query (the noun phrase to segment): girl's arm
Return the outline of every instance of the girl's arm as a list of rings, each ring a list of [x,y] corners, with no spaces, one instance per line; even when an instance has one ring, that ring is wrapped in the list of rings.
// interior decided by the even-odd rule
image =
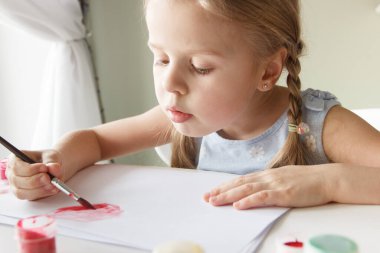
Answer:
[[[355,114],[350,111],[339,106],[335,106],[329,112],[325,120],[322,139],[325,152],[332,163],[327,164],[304,166],[289,166],[257,172],[238,177],[234,180],[226,183],[205,194],[204,199],[214,205],[221,205],[232,204],[238,209],[244,209],[262,206],[273,206],[298,207],[319,205],[331,202],[366,204],[380,204],[380,132],[375,129]]]
[[[66,180],[70,178],[81,169],[91,165],[98,161],[125,154],[127,154],[166,143],[170,141],[169,131],[171,123],[158,106],[143,114],[109,123],[87,130],[81,130],[70,133],[62,137],[59,142],[55,145],[54,149],[40,152],[34,151],[24,151],[35,160],[41,163],[29,164],[22,161],[13,155],[9,157],[7,169],[7,175],[13,192],[18,198],[32,200],[56,194],[58,192],[56,188],[51,185],[50,180],[46,172],[49,172],[59,178]]]
[[[93,129],[100,148],[100,157],[102,160],[143,150],[144,149],[162,145],[170,142],[170,131],[172,127],[172,123],[160,108],[157,106],[143,114],[136,116],[116,121],[103,125],[101,125]]]
[[[344,203],[380,204],[380,132],[371,126],[365,121],[352,112],[340,106],[336,106],[331,109],[326,118],[323,131],[323,145],[326,154],[331,161],[337,163],[341,163],[335,169],[331,180],[335,186],[332,192],[332,201]]]
[[[171,126],[171,123],[159,107],[157,106],[152,109],[142,114],[135,116],[115,121],[98,126],[91,129],[72,132],[63,137],[57,144],[54,149],[60,153],[63,171],[67,171],[69,177],[74,174],[79,170],[91,165],[98,161],[132,153],[148,148],[164,144],[170,142],[170,136],[167,134]]]

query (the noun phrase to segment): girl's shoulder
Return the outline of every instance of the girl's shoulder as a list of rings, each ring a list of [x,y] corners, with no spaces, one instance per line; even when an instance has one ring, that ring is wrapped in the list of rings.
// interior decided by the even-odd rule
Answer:
[[[301,136],[301,138],[305,144],[307,148],[314,158],[316,164],[327,163],[329,160],[326,155],[324,150],[322,137],[323,133],[323,129],[327,115],[331,108],[335,106],[340,104],[336,96],[329,92],[309,88],[301,92],[302,100],[302,121],[306,123],[309,127],[309,132]]]
[[[330,108],[336,105],[340,105],[340,103],[335,95],[327,91],[323,91],[309,88],[301,92],[302,99],[303,103],[303,111],[320,112],[325,112],[327,113]]]

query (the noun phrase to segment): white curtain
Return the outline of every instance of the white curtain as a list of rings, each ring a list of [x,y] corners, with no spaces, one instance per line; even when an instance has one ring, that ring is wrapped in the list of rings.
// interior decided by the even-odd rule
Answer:
[[[0,23],[11,27],[20,29],[34,36],[54,43],[47,59],[40,93],[39,110],[36,114],[36,124],[32,144],[30,148],[35,149],[49,148],[60,136],[69,131],[86,128],[100,124],[101,120],[91,59],[87,45],[85,41],[86,33],[82,20],[82,13],[78,0],[0,0]]]

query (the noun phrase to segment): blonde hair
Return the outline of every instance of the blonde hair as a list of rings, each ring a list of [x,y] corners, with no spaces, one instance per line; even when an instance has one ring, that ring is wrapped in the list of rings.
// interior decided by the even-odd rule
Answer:
[[[289,123],[298,125],[302,120],[302,114],[301,110],[302,104],[301,91],[301,82],[299,76],[301,69],[299,58],[304,48],[304,44],[301,38],[300,13],[299,0],[196,0],[205,9],[216,15],[226,18],[243,26],[247,33],[247,38],[252,44],[259,58],[264,58],[276,53],[279,49],[283,48],[287,49],[287,56],[285,62],[285,66],[288,72],[287,80],[287,84],[289,91],[289,104],[288,119]],[[289,132],[284,146],[273,159],[268,167],[273,168],[288,165],[298,165],[307,164],[310,160],[307,152],[297,133]],[[177,132],[173,128],[172,137],[172,150],[171,167],[195,168],[197,151],[194,138],[184,136]]]

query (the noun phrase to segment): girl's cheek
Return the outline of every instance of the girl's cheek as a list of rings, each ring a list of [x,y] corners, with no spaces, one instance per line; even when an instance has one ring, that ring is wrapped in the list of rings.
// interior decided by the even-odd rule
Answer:
[[[164,91],[162,87],[156,85],[155,88],[155,92],[158,102],[161,104],[162,101],[164,96]]]

